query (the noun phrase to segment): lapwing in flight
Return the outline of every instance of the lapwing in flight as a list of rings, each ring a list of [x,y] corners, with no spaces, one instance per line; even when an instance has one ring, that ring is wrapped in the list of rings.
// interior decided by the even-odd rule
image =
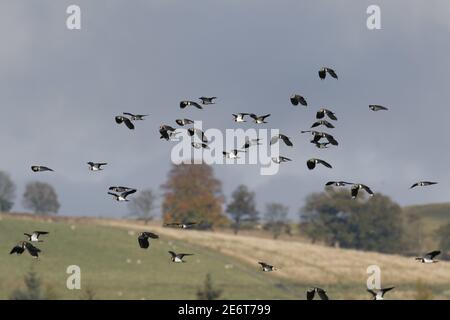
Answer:
[[[388,109],[389,108],[379,105],[369,105],[369,108],[373,111],[380,111],[384,110],[387,111]]]
[[[436,263],[439,261],[433,259],[441,253],[441,251],[436,250],[431,252],[430,252],[426,254],[422,257],[416,257],[415,260],[420,261],[420,262],[428,264],[432,263]]]
[[[54,170],[50,168],[45,166],[34,165],[30,167],[33,172],[38,172],[51,171],[53,172]]]
[[[236,114],[232,114],[234,118],[234,121],[237,122],[245,122],[247,121],[243,118],[248,115],[250,114],[246,113],[238,113]]]
[[[313,288],[309,288],[306,292],[306,296],[307,300],[313,300],[316,294],[318,295],[321,300],[329,300],[325,290],[321,288],[317,287],[311,287]]]
[[[280,134],[273,136],[270,141],[270,145],[272,145],[276,143],[281,139],[286,145],[292,147],[293,145],[293,144],[290,139],[290,138],[283,134]]]
[[[191,256],[194,254],[180,253],[178,254],[172,251],[168,251],[171,256],[171,258],[172,262],[179,263],[183,263],[186,262],[182,259],[186,256]]]
[[[332,166],[330,164],[323,160],[315,158],[310,158],[312,159],[307,160],[307,166],[309,170],[311,170],[315,168],[317,164],[320,164],[328,168],[332,168]]]
[[[383,288],[379,290],[377,290],[367,289],[368,292],[371,293],[373,301],[374,300],[384,300],[384,297],[385,293],[395,288],[396,287],[389,287],[387,288]]]
[[[107,165],[107,163],[101,163],[90,162],[86,163],[89,165],[89,170],[92,171],[99,171],[104,170],[100,167]]]
[[[10,254],[14,254],[21,255],[26,249],[28,253],[35,258],[38,258],[39,254],[40,251],[41,253],[41,250],[37,248],[30,243],[26,241],[20,241],[10,252]]]
[[[276,268],[272,265],[270,265],[264,262],[258,262],[258,265],[259,263],[261,267],[263,272],[270,272],[275,271],[278,269]]]
[[[207,97],[203,96],[198,99],[200,99],[202,104],[205,105],[215,104],[214,100],[218,98],[216,97]]]
[[[259,124],[268,123],[264,120],[272,114],[261,115],[263,116],[258,116],[254,114],[250,114],[249,116],[254,120],[254,123]]]
[[[122,114],[129,116],[131,121],[134,121],[145,120],[144,118],[148,116],[146,113],[146,115],[138,114],[134,114],[126,112],[125,112]]]
[[[138,237],[138,241],[140,248],[145,249],[147,249],[148,248],[150,244],[149,239],[158,239],[159,237],[158,235],[151,232],[141,232]]]
[[[330,110],[325,108],[322,108],[317,111],[316,116],[317,119],[322,119],[326,116],[327,116],[331,119],[336,121],[337,119],[337,118],[334,113]]]
[[[193,124],[194,122],[194,121],[189,119],[183,118],[185,119],[176,119],[175,121],[178,125],[183,126],[190,124]]]
[[[136,128],[129,118],[122,116],[117,116],[116,115],[115,120],[117,124],[121,124],[123,123],[129,128],[127,129],[133,130]]]
[[[197,224],[196,222],[188,222],[186,223],[166,223],[165,226],[170,227],[185,229],[187,229],[191,228]]]
[[[411,189],[419,186],[420,187],[428,186],[437,184],[439,182],[424,181],[420,181],[418,182],[413,184],[410,188]]]
[[[108,192],[108,194],[113,196],[114,197],[116,201],[121,202],[125,202],[130,201],[126,198],[130,195],[136,192],[138,190],[134,189],[132,189],[118,194],[110,192]]]
[[[186,100],[184,100],[180,102],[180,108],[183,109],[187,107],[188,106],[193,106],[199,109],[203,109],[203,108],[199,103],[192,101]]]
[[[307,102],[305,98],[302,96],[297,94],[293,94],[290,98],[290,101],[292,105],[296,106],[300,104],[303,106],[307,106]]]
[[[322,81],[323,80],[326,78],[327,73],[332,77],[336,79],[338,79],[338,77],[335,71],[331,68],[325,67],[323,67],[318,71],[319,77]]]
[[[28,237],[28,241],[33,242],[44,242],[38,238],[42,235],[45,235],[49,233],[50,232],[44,231],[33,231],[33,233],[32,234],[24,233],[24,235]]]
[[[351,195],[352,199],[353,199],[357,198],[359,190],[361,190],[361,189],[365,191],[370,195],[368,196],[373,196],[374,194],[371,189],[367,186],[363,184],[353,184],[351,188]]]

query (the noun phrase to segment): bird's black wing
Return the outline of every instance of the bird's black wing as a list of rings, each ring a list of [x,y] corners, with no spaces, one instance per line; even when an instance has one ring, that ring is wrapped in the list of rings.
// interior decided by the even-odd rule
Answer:
[[[336,127],[329,122],[325,120],[324,119],[323,124],[328,128],[334,128]]]
[[[133,123],[132,123],[130,119],[126,118],[123,119],[123,120],[126,126],[131,130],[133,130],[135,127]]]
[[[143,233],[146,237],[154,239],[158,239],[159,237],[160,236],[156,234],[151,232],[143,232]]]
[[[198,102],[190,101],[190,103],[193,107],[194,106],[199,109],[203,109],[203,108],[200,104],[196,103]]]
[[[315,288],[310,288],[312,289],[307,290],[306,295],[307,300],[313,300],[314,298],[315,292]]]
[[[30,243],[26,242],[25,245],[25,247],[30,254],[31,255],[34,257],[38,257],[38,253],[42,251],[41,250],[37,248]]]
[[[280,135],[280,138],[283,140],[286,145],[292,147],[293,145],[289,138],[290,137],[288,137],[284,135]]]
[[[337,120],[337,118],[333,112],[329,110],[325,110],[325,112],[329,118],[333,120]]]
[[[420,183],[415,183],[409,188],[411,189],[418,186],[419,184]]]
[[[50,232],[42,231],[35,231],[32,233],[39,235],[45,235],[49,233]]]
[[[184,259],[182,258],[186,256],[191,256],[194,254],[185,253],[181,253],[177,255],[180,259]]]
[[[124,115],[127,115],[131,117],[134,117],[135,115],[127,112],[123,112]]]
[[[174,258],[178,255],[176,253],[172,251],[168,251],[168,252],[172,257],[173,258]]]
[[[328,71],[328,72],[333,78],[338,79],[338,77],[336,73],[333,69],[329,68],[327,68],[326,71]]]
[[[369,195],[373,195],[374,194],[372,190],[367,186],[366,185],[362,185],[362,187]]]
[[[305,98],[301,96],[300,97],[299,95],[298,100],[300,103],[301,104],[304,106],[307,106],[307,102]]]
[[[317,288],[317,292],[321,300],[329,300],[329,297],[327,295],[325,290],[320,288]]]
[[[129,190],[125,192],[124,192],[120,195],[122,195],[122,197],[126,198],[127,196],[136,192],[138,191],[136,189],[132,189],[130,190]]]
[[[23,253],[25,249],[18,245],[14,247],[13,247],[11,251],[10,250],[10,254],[17,254],[19,255]]]
[[[331,168],[332,168],[331,164],[327,163],[326,161],[318,159],[320,160],[318,160],[319,162],[320,163],[326,167]]]
[[[295,106],[299,104],[298,97],[297,95],[294,95],[290,97],[291,104]]]
[[[382,292],[382,296],[384,296],[385,293],[395,288],[396,287],[387,287],[389,288],[384,288],[380,290]]]
[[[441,253],[441,251],[435,250],[437,251],[433,251],[426,254],[426,256],[430,258],[431,259],[432,259]]]

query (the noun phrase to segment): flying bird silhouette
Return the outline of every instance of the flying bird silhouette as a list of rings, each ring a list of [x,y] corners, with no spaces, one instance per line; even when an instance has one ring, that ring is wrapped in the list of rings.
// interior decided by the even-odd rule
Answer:
[[[117,124],[121,124],[123,123],[129,128],[127,129],[133,130],[136,128],[129,118],[122,116],[117,116],[116,115],[115,120]]]
[[[145,249],[147,249],[148,248],[150,244],[149,239],[158,239],[159,237],[158,235],[151,232],[141,232],[138,237],[138,241],[140,248]]]
[[[429,264],[433,263],[437,263],[439,261],[433,259],[441,253],[441,251],[435,250],[437,251],[433,251],[426,254],[422,257],[417,257],[414,259],[423,263]]]
[[[33,172],[38,172],[51,171],[53,172],[54,170],[50,168],[45,166],[34,165],[30,167]]]
[[[396,287],[389,287],[387,288],[383,288],[379,290],[377,290],[367,289],[368,292],[371,293],[373,301],[374,300],[384,300],[384,297],[385,293],[395,288]]]
[[[309,170],[311,170],[315,168],[317,164],[319,164],[323,165],[328,168],[332,168],[332,166],[330,164],[323,160],[315,158],[313,158],[308,160],[307,161],[307,166]]]
[[[172,262],[179,263],[183,263],[186,262],[182,259],[186,256],[192,256],[193,254],[184,253],[180,253],[178,254],[172,251],[168,251],[171,256],[171,258]]]
[[[290,100],[292,105],[296,106],[300,104],[303,106],[307,106],[307,102],[305,98],[302,96],[297,94],[293,94],[292,96],[291,94]]]
[[[309,289],[308,289],[306,293],[307,300],[313,300],[316,293],[320,298],[322,300],[329,300],[325,290],[321,288],[317,287],[313,287]]]
[[[422,187],[424,186],[428,186],[437,184],[439,182],[424,181],[420,181],[418,182],[413,184],[410,188],[410,189],[414,188],[418,186]]]
[[[180,102],[180,108],[183,109],[187,107],[188,106],[193,106],[199,109],[203,109],[203,107],[199,104],[197,102],[185,100]]]
[[[322,81],[323,80],[326,78],[327,73],[332,77],[336,79],[338,79],[338,77],[336,73],[333,69],[327,67],[323,67],[318,71],[319,77]]]

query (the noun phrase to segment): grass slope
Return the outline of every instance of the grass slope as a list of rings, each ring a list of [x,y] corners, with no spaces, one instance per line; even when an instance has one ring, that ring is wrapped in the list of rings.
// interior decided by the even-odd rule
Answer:
[[[67,266],[77,265],[81,268],[82,280],[82,289],[89,287],[94,290],[98,299],[196,299],[197,289],[202,286],[207,273],[211,273],[214,285],[223,289],[223,299],[286,299],[301,298],[298,290],[290,291],[284,287],[291,285],[289,281],[276,279],[260,272],[254,264],[251,266],[208,249],[163,236],[158,240],[153,241],[149,250],[140,249],[137,243],[137,231],[122,229],[94,224],[90,221],[74,220],[53,222],[42,220],[19,219],[11,216],[0,215],[0,299],[7,299],[13,290],[22,285],[24,275],[33,267],[45,284],[50,287],[56,298],[64,299],[79,299],[83,294],[82,290],[66,290]],[[23,239],[22,234],[35,230],[45,230],[50,232],[38,246],[43,252],[38,261],[26,253],[21,256],[9,255],[10,249],[19,241]],[[184,258],[188,263],[176,264],[171,262],[168,250],[192,253],[196,255]]]

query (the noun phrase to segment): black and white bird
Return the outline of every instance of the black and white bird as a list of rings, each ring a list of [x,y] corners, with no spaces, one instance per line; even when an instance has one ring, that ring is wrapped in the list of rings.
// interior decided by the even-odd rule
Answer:
[[[186,100],[184,100],[180,102],[180,108],[183,109],[187,107],[188,106],[193,106],[199,109],[203,109],[203,108],[199,103],[192,101]]]
[[[238,113],[236,114],[232,114],[234,118],[234,121],[237,122],[246,122],[246,120],[244,119],[246,115],[250,115],[247,113]]]
[[[134,130],[135,128],[134,124],[133,124],[129,118],[122,116],[117,116],[116,115],[115,120],[117,124],[121,124],[124,123],[130,130]]]
[[[292,147],[293,145],[293,144],[290,139],[290,138],[283,134],[280,134],[273,136],[270,141],[270,145],[272,145],[276,143],[281,139],[286,145]]]
[[[150,244],[149,239],[158,239],[159,237],[158,235],[151,232],[140,232],[138,236],[138,241],[140,248],[145,249],[147,249],[148,248]]]
[[[214,100],[218,98],[216,97],[207,97],[203,96],[199,98],[202,102],[200,102],[204,105],[206,105],[215,104]]]
[[[322,138],[324,138],[331,144],[337,146],[338,144],[337,140],[330,134],[323,132],[308,130],[304,131],[301,131],[301,133],[311,133],[313,136],[313,140],[311,140],[311,143],[315,143],[313,144],[319,143]]]
[[[210,149],[208,145],[206,143],[192,142],[191,143],[192,147],[196,149]]]
[[[437,263],[439,261],[433,259],[441,253],[441,251],[435,250],[437,251],[433,251],[426,254],[422,257],[417,257],[414,259],[423,263],[429,264],[433,263]]]
[[[50,168],[45,166],[34,165],[30,167],[33,172],[38,172],[51,171],[53,172],[54,170]]]
[[[305,98],[302,96],[297,94],[293,94],[292,96],[291,94],[290,100],[292,105],[296,106],[300,104],[303,106],[307,106],[307,102]]]
[[[335,128],[333,124],[332,124],[326,120],[321,120],[314,122],[311,127],[312,128],[318,127],[322,125],[327,127],[328,128]]]
[[[329,181],[324,185],[329,186],[344,187],[344,186],[349,185],[353,185],[353,183],[342,181]]]
[[[318,71],[319,77],[322,81],[323,80],[327,77],[326,76],[327,73],[332,77],[336,79],[338,79],[338,77],[336,73],[333,69],[327,67],[323,67]]]
[[[188,229],[193,227],[198,224],[195,222],[188,222],[186,223],[166,223],[165,226],[170,227],[185,229]]]
[[[311,141],[311,143],[314,143],[317,148],[322,149],[327,149],[329,144],[331,143],[327,142],[317,142]]]
[[[15,247],[14,246],[10,252],[10,254],[14,254],[21,255],[26,249],[28,253],[35,258],[38,258],[39,254],[40,251],[41,253],[41,250],[37,248],[30,243],[26,241],[20,241]]]
[[[395,288],[396,287],[389,287],[387,288],[383,288],[378,290],[368,289],[366,290],[370,293],[371,293],[373,301],[374,300],[384,300],[384,297],[385,293]]]
[[[127,187],[123,186],[111,186],[110,188],[109,186],[109,191],[113,191],[118,193],[122,193],[127,191],[134,190],[134,188]]]
[[[190,124],[192,124],[195,122],[189,119],[183,118],[185,119],[176,119],[175,121],[178,125],[183,126]]]
[[[367,186],[363,184],[353,184],[351,188],[351,193],[352,199],[355,199],[358,195],[359,190],[361,190],[361,189],[365,191],[370,195],[368,196],[373,196],[374,194],[371,189]]]
[[[273,157],[271,158],[274,163],[279,164],[285,162],[293,161],[291,159],[283,156],[279,156],[277,157]]]
[[[270,272],[275,271],[278,269],[276,268],[272,265],[270,265],[264,262],[258,262],[258,265],[259,263],[261,267],[263,272]]]
[[[110,192],[108,192],[108,194],[113,196],[114,197],[116,201],[121,202],[125,202],[130,201],[126,198],[130,195],[136,192],[138,190],[134,189],[132,189],[118,194]]]
[[[254,123],[260,124],[264,123],[268,123],[264,120],[272,114],[261,115],[263,116],[258,116],[254,114],[250,114],[249,116],[254,120]]]
[[[410,187],[410,189],[414,188],[418,186],[420,187],[434,185],[438,183],[439,182],[424,181],[420,181],[415,183]]]
[[[26,235],[28,239],[28,241],[35,242],[44,242],[38,238],[42,235],[45,235],[49,233],[50,232],[44,231],[33,231],[33,233],[29,234],[28,233],[24,233],[25,237]]]
[[[335,113],[330,110],[325,108],[322,108],[317,111],[316,116],[317,119],[322,119],[326,116],[327,116],[331,119],[336,121],[337,120],[337,116],[336,118]]]
[[[261,139],[260,138],[252,139],[248,139],[250,138],[246,137],[245,142],[242,148],[243,149],[247,149],[251,146],[263,145],[260,143]]]
[[[176,129],[168,125],[163,125],[165,124],[161,125],[160,124],[159,131],[160,135],[160,139],[170,140],[172,135],[176,130]]]
[[[172,251],[168,251],[171,256],[171,258],[172,262],[179,263],[183,263],[186,262],[182,259],[186,256],[191,256],[194,254],[180,253],[178,254]]]
[[[315,158],[310,158],[312,159],[307,160],[307,166],[309,170],[311,170],[315,168],[317,164],[319,164],[323,165],[328,168],[332,168],[332,166],[330,164],[323,160]]]
[[[104,170],[100,167],[107,165],[107,163],[101,163],[90,162],[86,163],[89,165],[89,170],[92,171],[99,171]]]
[[[320,298],[322,300],[329,300],[325,290],[321,288],[317,287],[311,287],[313,288],[309,288],[306,292],[306,296],[307,300],[313,300],[316,293]]]
[[[244,153],[247,151],[234,149],[229,152],[227,152],[223,151],[222,154],[223,154],[225,158],[234,159],[239,159],[238,153]]]
[[[203,131],[197,128],[188,128],[187,131],[188,135],[192,137],[194,134],[198,134],[197,135],[202,141],[206,143],[208,142],[208,138],[206,136]]]
[[[145,120],[144,118],[148,116],[146,113],[146,115],[138,114],[134,114],[126,112],[125,112],[122,114],[129,116],[131,121],[134,121]]]
[[[389,110],[387,109],[389,108],[380,105],[369,105],[369,108],[373,111]]]

